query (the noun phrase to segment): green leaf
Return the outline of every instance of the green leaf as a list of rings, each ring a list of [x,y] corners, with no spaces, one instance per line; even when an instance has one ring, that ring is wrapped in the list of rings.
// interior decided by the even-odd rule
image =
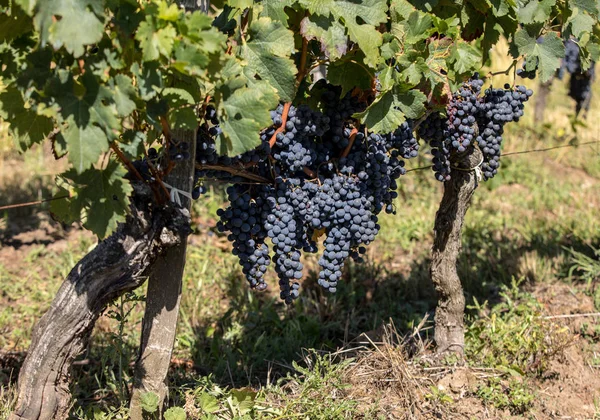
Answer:
[[[154,62],[146,63],[141,67],[138,63],[134,63],[131,67],[131,71],[137,78],[139,92],[142,100],[147,101],[155,97],[164,86],[163,75],[162,71],[158,63]]]
[[[586,32],[592,32],[593,27],[596,22],[590,15],[584,13],[579,9],[573,9],[573,15],[569,18],[567,23],[571,25],[571,32],[575,37],[580,38]]]
[[[526,29],[521,29],[515,34],[514,41],[518,49],[519,54],[525,55],[528,60],[537,58],[540,74],[541,81],[545,82],[554,76],[555,71],[560,67],[561,60],[564,56],[564,47],[563,42],[556,33],[550,32],[542,37],[538,43],[536,37],[529,34]]]
[[[245,9],[253,6],[253,0],[229,0],[228,3],[231,7],[242,9]]]
[[[515,8],[515,2],[508,0],[490,0],[489,3],[494,16],[499,17],[506,16],[509,12]]]
[[[118,74],[111,80],[114,93],[113,99],[115,103],[117,112],[119,116],[124,117],[128,115],[136,109],[136,105],[135,101],[137,94],[135,87],[133,85],[132,80],[129,76],[122,74]]]
[[[429,73],[430,69],[425,61],[422,57],[419,57],[411,63],[406,66],[401,72],[401,76],[406,83],[412,86],[415,86],[419,84],[424,74]]]
[[[181,13],[181,9],[177,5],[172,3],[170,4],[165,1],[159,1],[158,4],[158,11],[157,18],[162,20],[174,22],[178,21]]]
[[[585,11],[596,17],[599,13],[599,4],[594,0],[570,0],[568,4],[572,7],[575,7]]]
[[[176,129],[196,130],[198,127],[198,118],[196,113],[194,109],[189,107],[174,109],[169,112],[168,116],[168,120],[171,128]]]
[[[84,213],[84,226],[93,232],[101,239],[111,234],[117,227],[118,223],[125,222],[129,207],[129,196],[132,191],[132,187],[124,177],[128,173],[118,161],[110,160],[105,169],[91,168],[80,174],[72,169],[61,175],[75,187],[77,194],[69,200],[74,209],[81,209]],[[147,397],[142,396],[142,406],[146,411],[153,412],[143,407],[151,409],[153,400],[151,396]]]
[[[167,420],[186,420],[186,413],[184,409],[180,407],[172,407],[165,411],[164,415],[164,419]]]
[[[482,55],[480,49],[476,48],[472,45],[467,43],[458,41],[454,44],[448,61],[454,64],[454,68],[456,72],[461,73],[471,72],[479,67],[482,59]]]
[[[147,16],[145,21],[140,24],[135,37],[140,43],[144,61],[151,61],[156,60],[162,55],[165,57],[170,57],[172,51],[175,38],[177,35],[176,29],[169,25],[164,28],[159,29],[155,26],[151,16]]]
[[[192,94],[185,89],[181,88],[165,88],[162,92],[162,98],[166,100],[170,107],[174,107],[184,105],[194,105],[196,102]]]
[[[285,7],[291,7],[295,2],[295,0],[263,0],[260,4],[264,7],[260,14],[261,17],[268,17],[275,21],[282,22],[287,28],[287,21],[288,17],[285,11]]]
[[[24,151],[30,148],[34,144],[42,142],[53,129],[54,125],[52,120],[45,116],[39,115],[32,108],[26,108],[20,92],[13,86],[8,86],[0,95],[0,118],[9,123],[9,130],[14,139],[15,144],[20,151]]]
[[[68,150],[68,158],[77,172],[82,173],[92,165],[97,162],[101,154],[109,149],[109,142],[104,132],[97,126],[90,124],[78,126],[75,117],[70,117],[67,121],[67,128],[63,130],[63,136],[66,142]]]
[[[61,185],[59,180],[57,180],[59,187],[58,191],[53,196],[53,200],[50,204],[50,209],[51,213],[64,223],[69,225],[80,220],[81,216],[81,208],[75,206],[69,198],[70,196],[69,190]],[[63,184],[68,187],[68,185],[65,181]]]
[[[410,14],[408,18],[404,23],[406,31],[405,34],[405,42],[411,44],[416,43],[429,37],[433,30],[431,16],[418,11],[415,11]]]
[[[35,27],[40,33],[42,45],[49,43],[56,49],[63,46],[76,57],[83,55],[86,45],[94,44],[102,38],[104,30],[104,0],[54,0],[52,1],[37,1],[34,22]]]
[[[519,8],[518,12],[518,16],[519,22],[524,24],[541,23],[546,21],[550,17],[552,10],[553,6],[556,4],[556,0],[529,0],[524,7]]]
[[[460,17],[462,28],[461,34],[464,40],[471,41],[480,37],[483,33],[487,15],[474,7],[472,3],[467,3],[461,8]]]
[[[405,121],[405,116],[398,108],[399,104],[394,95],[390,90],[375,100],[366,110],[361,113],[355,114],[354,117],[359,119],[361,123],[366,125],[371,131],[378,133],[388,133],[393,131]]]
[[[331,60],[334,61],[342,57],[347,51],[348,41],[344,26],[330,18],[317,15],[306,17],[301,21],[301,34],[308,40],[316,39],[321,45],[322,52]]]
[[[155,413],[158,409],[159,399],[158,395],[152,392],[147,392],[142,394],[140,400],[141,406],[143,411],[150,413]]]
[[[240,389],[232,389],[231,394],[232,398],[239,411],[242,416],[248,413],[252,410],[254,406],[257,393],[253,390],[249,388],[244,388]]]
[[[33,25],[31,18],[25,13],[21,7],[18,7],[14,4],[9,3],[11,6],[9,13],[0,13],[0,43],[6,41],[10,41],[26,33],[32,29]]]
[[[211,395],[207,392],[202,392],[199,397],[198,402],[200,407],[203,412],[208,414],[216,412],[220,407],[217,398]]]
[[[349,91],[355,88],[366,90],[371,88],[374,75],[372,71],[368,70],[365,66],[355,62],[338,62],[329,66],[327,70],[327,75],[328,81],[332,84],[342,86],[342,91],[341,96],[343,97]]]
[[[248,32],[250,41],[244,44],[241,51],[243,57],[247,62],[248,67],[263,80],[267,81],[277,92],[282,100],[288,102],[292,101],[295,95],[296,85],[295,75],[297,71],[294,63],[289,57],[294,51],[294,44],[293,33],[284,27],[282,23],[272,21],[268,18],[259,18],[250,25]]]
[[[412,119],[416,119],[421,117],[425,111],[425,105],[424,105],[427,100],[427,98],[425,94],[418,90],[412,90],[396,94],[396,100],[397,104],[406,117]]]
[[[271,88],[263,83],[256,83],[250,88],[237,89],[234,93],[223,101],[223,108],[225,112],[225,117],[222,121],[221,127],[223,132],[216,140],[216,145],[221,154],[226,154],[234,156],[252,149],[260,144],[260,138],[259,134],[261,130],[272,124],[270,110],[276,108],[278,101],[277,96]]]
[[[57,96],[57,101],[61,108],[60,113],[63,120],[71,119],[71,121],[76,123],[77,127],[85,127],[93,124],[99,126],[104,132],[106,136],[110,139],[116,138],[115,132],[120,126],[119,121],[116,116],[117,111],[113,101],[113,94],[110,89],[105,86],[100,84],[97,78],[93,75],[91,71],[87,71],[76,83],[70,74],[64,82],[54,78],[48,88],[48,93]]]
[[[377,29],[380,24],[387,21],[387,2],[379,0],[301,0],[300,3],[308,9],[312,14],[317,14],[327,17],[331,14],[336,19],[341,19],[348,30],[348,34],[351,40],[359,45],[366,57],[364,62],[371,67],[376,67],[380,60],[379,52],[379,48],[382,44],[382,35]]]
[[[127,130],[121,135],[121,140],[119,144],[120,148],[124,153],[128,159],[135,160],[143,156],[147,139],[146,133],[139,131],[131,130]]]

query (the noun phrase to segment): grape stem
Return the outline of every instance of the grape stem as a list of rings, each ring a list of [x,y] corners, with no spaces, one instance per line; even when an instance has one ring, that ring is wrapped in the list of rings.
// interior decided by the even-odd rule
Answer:
[[[248,172],[242,169],[238,169],[222,165],[204,165],[196,163],[195,167],[200,170],[217,170],[231,173],[231,174],[239,176],[262,183],[267,183],[265,184],[271,183],[271,181],[258,175]]]
[[[413,126],[413,130],[415,130],[431,115],[433,111],[432,110],[428,110],[423,116],[416,121]]]
[[[307,175],[312,179],[313,179],[317,178],[317,174],[312,170],[306,166],[303,167],[303,172]]]
[[[269,141],[269,144],[271,148],[275,146],[277,134],[282,133],[285,129],[285,128],[287,121],[288,114],[291,104],[291,102],[287,102],[289,103],[285,103],[283,108],[282,115],[282,123],[280,127],[276,129],[276,130]]]
[[[298,70],[297,79],[297,84],[299,85],[303,79],[306,74],[307,52],[308,45],[308,41],[309,40],[304,37],[302,37],[302,48],[300,60],[300,65]]]
[[[355,128],[353,128],[350,134],[349,140],[348,144],[342,153],[341,156],[343,158],[347,157],[352,147],[355,140],[356,134],[357,136],[358,130]]]
[[[488,73],[487,76],[488,77],[492,77],[498,75],[507,75],[509,74],[511,69],[515,67],[517,63],[517,60],[513,60],[512,64],[505,70],[504,71],[492,72]]]
[[[140,181],[144,182],[144,179],[131,162],[124,154],[120,149],[116,143],[112,142],[111,141],[110,147],[115,153],[121,162],[126,166],[128,170],[136,176]]]

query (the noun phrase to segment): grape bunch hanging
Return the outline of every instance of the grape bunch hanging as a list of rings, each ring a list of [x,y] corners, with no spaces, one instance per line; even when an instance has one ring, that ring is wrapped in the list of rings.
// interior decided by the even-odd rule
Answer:
[[[273,126],[261,133],[261,145],[254,150],[235,157],[218,156],[213,137],[219,133],[218,121],[212,120],[213,110],[209,109],[208,122],[199,129],[196,159],[198,166],[196,177],[227,180],[233,184],[227,190],[230,206],[218,212],[220,231],[226,232],[251,287],[261,290],[266,288],[265,275],[268,266],[273,265],[279,279],[281,298],[290,304],[298,295],[302,273],[301,253],[318,253],[320,238],[324,238],[320,260],[319,284],[334,293],[348,257],[360,261],[366,245],[372,242],[379,231],[378,214],[382,211],[394,213],[393,201],[397,196],[397,179],[405,173],[404,160],[417,156],[419,146],[410,122],[405,122],[393,133],[382,135],[369,132],[351,116],[365,107],[349,94],[340,99],[340,89],[320,83],[314,89],[321,89],[322,112],[313,110],[306,105],[281,105],[271,113]]]
[[[486,89],[481,96],[483,82],[476,73],[472,78],[465,82],[453,96],[446,108],[446,114],[436,112],[428,116],[418,129],[419,136],[430,144],[432,151],[434,176],[440,181],[446,181],[450,179],[452,154],[463,153],[472,144],[477,143],[483,154],[483,161],[481,167],[485,179],[493,178],[497,173],[500,164],[499,159],[505,123],[517,122],[523,114],[524,104],[532,96],[533,91],[523,86],[511,87],[505,84],[504,89],[494,88]]]
[[[588,70],[583,70],[581,66],[579,46],[572,39],[568,39],[565,43],[565,56],[562,61],[561,66],[557,73],[557,77],[562,80],[566,73],[570,73],[569,88],[568,94],[576,103],[576,116],[583,110],[587,112],[590,106],[592,94],[592,83],[595,78],[595,62],[592,61]]]
[[[406,121],[393,132],[385,135],[370,132],[351,116],[364,110],[365,105],[349,94],[340,98],[340,89],[322,82],[314,87],[320,92],[321,112],[304,105],[282,104],[270,114],[274,125],[261,133],[261,144],[255,149],[235,157],[219,156],[215,146],[215,137],[221,133],[214,109],[208,107],[205,122],[198,131],[196,154],[196,188],[202,188],[201,179],[219,179],[231,183],[227,190],[229,206],[218,211],[219,221],[217,226],[233,245],[233,250],[251,287],[260,290],[266,289],[265,274],[272,264],[279,278],[280,296],[288,304],[298,297],[303,268],[301,253],[318,253],[321,244],[318,283],[330,292],[335,292],[347,258],[361,262],[367,245],[373,242],[379,231],[378,216],[382,211],[395,214],[393,200],[398,197],[398,178],[405,173],[405,160],[418,156],[419,148],[413,121]],[[483,167],[486,178],[492,178],[497,172],[502,130],[506,122],[517,121],[523,112],[523,104],[533,92],[521,88],[489,89],[481,96],[482,81],[476,74],[456,92],[447,107],[445,116],[440,113],[431,114],[418,128],[419,135],[430,143],[434,156],[433,161],[437,179],[444,181],[450,178],[452,153],[461,153],[478,143],[485,157]]]

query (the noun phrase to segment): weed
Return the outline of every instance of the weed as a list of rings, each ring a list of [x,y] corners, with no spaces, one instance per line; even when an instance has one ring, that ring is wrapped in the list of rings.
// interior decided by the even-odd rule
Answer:
[[[523,414],[532,406],[536,395],[527,385],[524,381],[520,381],[516,379],[511,378],[508,382],[500,380],[500,378],[490,378],[486,385],[480,386],[476,391],[476,395],[486,403],[494,406],[499,409],[507,409],[514,414]]]
[[[466,342],[466,353],[469,360],[472,364],[477,364],[522,375],[529,373],[540,374],[544,371],[549,361],[571,343],[567,328],[559,326],[542,317],[540,305],[534,297],[529,294],[519,290],[519,282],[513,280],[511,287],[503,287],[500,295],[503,301],[489,310],[485,302],[482,306],[476,302],[471,308],[477,310],[478,316],[468,327],[465,338]]]

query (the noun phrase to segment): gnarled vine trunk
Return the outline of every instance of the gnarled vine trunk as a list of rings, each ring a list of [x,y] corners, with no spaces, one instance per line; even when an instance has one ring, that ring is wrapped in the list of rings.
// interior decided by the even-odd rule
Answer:
[[[144,282],[155,260],[169,249],[185,241],[190,232],[189,211],[171,206],[157,207],[153,204],[153,196],[148,186],[135,183],[130,215],[114,234],[102,241],[73,268],[63,283],[50,307],[34,328],[31,344],[18,379],[19,392],[17,406],[10,418],[23,420],[66,418],[71,405],[71,397],[69,389],[70,369],[73,361],[85,348],[96,320],[109,303],[126,292],[134,289]]]
[[[461,247],[462,229],[465,215],[470,205],[471,199],[478,184],[477,174],[474,168],[480,164],[482,157],[481,151],[475,147],[468,150],[453,163],[456,169],[452,169],[452,178],[444,183],[444,193],[436,216],[434,228],[434,240],[430,272],[432,281],[438,294],[438,303],[435,314],[435,325],[434,336],[438,353],[453,352],[464,354],[464,314],[465,300],[462,285],[457,272],[457,262]]]

